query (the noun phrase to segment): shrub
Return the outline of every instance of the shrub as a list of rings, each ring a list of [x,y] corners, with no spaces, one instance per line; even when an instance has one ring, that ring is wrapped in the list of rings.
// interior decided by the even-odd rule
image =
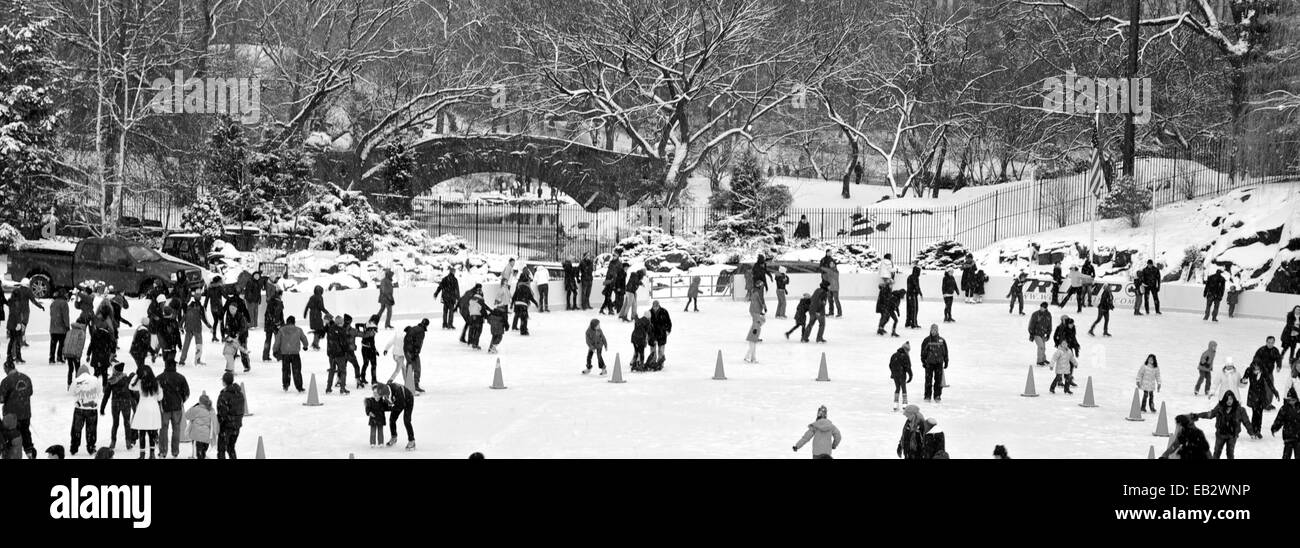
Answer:
[[[1104,198],[1098,206],[1098,213],[1101,218],[1106,219],[1124,218],[1128,220],[1131,227],[1136,228],[1140,226],[1143,214],[1151,210],[1151,204],[1152,194],[1150,189],[1140,186],[1129,176],[1124,176],[1116,180],[1110,191]]]

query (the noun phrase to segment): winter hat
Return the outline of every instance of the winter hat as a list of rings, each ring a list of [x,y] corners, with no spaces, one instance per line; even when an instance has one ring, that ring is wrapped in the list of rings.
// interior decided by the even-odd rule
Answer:
[[[1188,428],[1194,423],[1196,418],[1194,414],[1183,414],[1175,416],[1175,421],[1177,425],[1182,428]]]
[[[1297,397],[1297,393],[1293,385],[1293,387],[1289,389],[1286,395],[1285,400],[1295,400],[1300,399]]]
[[[199,404],[200,404],[207,408],[211,409],[212,405],[211,398],[206,394],[205,390],[200,396],[198,400]]]
[[[1234,366],[1234,358],[1232,357],[1226,357],[1225,360],[1225,367]]]
[[[919,413],[920,410],[918,406],[914,404],[910,404],[904,408],[904,414],[907,415]]]
[[[125,364],[122,362],[117,362],[113,364],[113,368],[116,372],[120,372],[124,371]]]
[[[137,326],[136,329],[137,332],[143,332],[148,331],[148,327],[147,318],[146,319],[142,319],[140,325]]]
[[[818,408],[817,413],[817,418],[821,419],[822,418],[826,418],[828,411],[826,406],[823,405]]]
[[[787,272],[787,268],[784,266],[780,266],[779,268],[778,266],[778,271],[782,273],[786,273]]]
[[[155,298],[155,302],[162,304],[166,302],[166,296],[161,294]]]

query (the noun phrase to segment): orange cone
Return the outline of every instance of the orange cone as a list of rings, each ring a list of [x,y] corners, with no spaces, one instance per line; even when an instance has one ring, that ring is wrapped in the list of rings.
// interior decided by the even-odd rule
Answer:
[[[307,400],[303,405],[308,406],[319,406],[324,405],[320,402],[319,398],[315,373],[311,374]]]
[[[1131,421],[1144,421],[1144,419],[1141,415],[1141,397],[1140,390],[1135,387],[1130,415],[1125,419]]]
[[[492,389],[504,389],[508,388],[504,384],[500,360],[498,357],[496,364],[493,383],[490,387]]]
[[[621,360],[619,354],[616,353],[615,363],[611,380],[607,381],[610,383],[624,383],[627,382],[623,379],[621,369]]]
[[[719,350],[717,354],[717,360],[715,368],[715,373],[712,380],[726,380],[723,363],[721,350]]]
[[[266,455],[262,436],[259,436],[258,439],[255,457],[255,459],[267,459]]]
[[[826,357],[826,353],[822,352],[821,357],[818,377],[814,380],[818,381],[827,382],[831,380],[828,375],[828,369]]]
[[[1148,457],[1146,457],[1150,460],[1151,459],[1156,459],[1156,457],[1154,445],[1151,445],[1149,449]]]
[[[1038,397],[1035,386],[1033,370],[1033,366],[1029,366],[1025,389],[1021,396],[1024,397]]]
[[[1088,376],[1084,397],[1084,401],[1079,405],[1083,407],[1098,407],[1095,403],[1094,398],[1093,385],[1091,376]]]
[[[241,391],[244,395],[245,403],[245,408],[243,416],[252,416],[254,415],[251,410],[251,408],[248,403],[249,399],[247,390],[243,382],[240,382]]]
[[[1158,416],[1157,427],[1153,435],[1161,437],[1170,437],[1170,432],[1168,426],[1166,411],[1166,405],[1163,401]]]
[[[349,459],[355,459],[355,453],[350,453],[349,455]]]

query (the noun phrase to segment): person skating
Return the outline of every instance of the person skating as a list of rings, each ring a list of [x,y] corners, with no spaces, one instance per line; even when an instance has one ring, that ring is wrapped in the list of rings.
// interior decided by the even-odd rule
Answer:
[[[655,371],[662,370],[666,359],[665,353],[668,337],[672,329],[672,323],[668,311],[660,306],[657,300],[652,302],[650,313],[651,320],[650,343],[652,354],[647,366],[649,370]]]
[[[240,345],[238,341],[233,335],[225,334],[223,344],[223,356],[225,360],[225,371],[234,372],[239,363],[239,359],[242,354],[247,352],[246,348]]]
[[[1235,446],[1243,425],[1250,434],[1251,426],[1247,413],[1240,405],[1234,392],[1228,391],[1223,394],[1219,403],[1209,411],[1196,414],[1197,418],[1215,419],[1215,443],[1213,455],[1213,459],[1220,459],[1223,453],[1223,448],[1227,448],[1227,458],[1232,461],[1235,457]]]
[[[765,294],[770,284],[769,279],[771,275],[767,266],[765,255],[760,253],[757,257],[754,265],[750,273],[750,291],[760,293],[760,298],[765,298]]]
[[[1102,293],[1097,304],[1097,316],[1090,328],[1088,332],[1090,336],[1095,336],[1095,328],[1100,321],[1103,326],[1103,336],[1111,336],[1109,329],[1110,312],[1114,307],[1114,298],[1109,284],[1102,284]]]
[[[1239,301],[1239,297],[1243,290],[1241,279],[1238,274],[1232,274],[1227,283],[1226,295],[1225,300],[1228,305],[1228,317],[1231,318],[1235,317],[1235,309]]]
[[[313,334],[311,345],[312,350],[318,351],[320,342],[327,334],[327,325],[324,317],[331,313],[325,308],[323,296],[324,289],[320,286],[315,286],[313,290],[313,295],[309,299],[304,310],[303,315],[308,318],[309,327]]]
[[[156,362],[157,353],[153,343],[153,336],[149,328],[149,322],[148,318],[143,318],[137,327],[127,354],[134,360],[137,368],[145,366],[145,359],[148,358]]]
[[[832,451],[837,448],[842,438],[840,431],[827,417],[828,410],[824,405],[818,408],[815,421],[808,425],[807,431],[793,447],[795,453],[802,447],[812,440],[812,459],[832,459]]]
[[[971,289],[975,304],[981,304],[983,301],[986,286],[989,278],[985,272],[981,269],[977,270],[971,283]]]
[[[1019,315],[1024,315],[1024,303],[1023,288],[1024,284],[1027,280],[1027,276],[1025,272],[1021,271],[1012,280],[1007,296],[1009,299],[1009,305],[1008,314],[1016,311],[1017,303],[1019,306]]]
[[[1235,367],[1233,357],[1227,357],[1217,377],[1216,375],[1213,391],[1207,392],[1207,397],[1213,397],[1217,395],[1221,397],[1228,392],[1232,392],[1235,398],[1239,400],[1238,388],[1241,384],[1241,374]]]
[[[481,349],[479,342],[487,315],[490,311],[481,295],[474,293],[469,296],[466,310],[468,315],[467,325],[468,327],[468,336],[467,343],[475,350]]]
[[[328,363],[327,383],[326,394],[332,393],[335,387],[339,388],[340,394],[346,395],[350,393],[346,385],[347,367],[347,347],[348,327],[345,323],[344,316],[334,316],[326,329],[326,352]]]
[[[891,356],[889,364],[890,377],[894,384],[894,392],[893,399],[894,405],[893,410],[898,412],[901,397],[901,404],[907,407],[907,384],[913,381],[913,374],[910,359],[910,342],[906,342]]]
[[[389,417],[390,438],[386,445],[391,447],[397,443],[397,423],[400,416],[407,435],[408,441],[405,447],[408,450],[414,450],[416,446],[414,431],[411,420],[415,398],[415,394],[408,387],[390,381],[386,384],[375,385],[372,392],[375,397],[385,399]]]
[[[146,450],[150,459],[154,459],[158,441],[158,431],[161,427],[161,406],[162,395],[161,388],[150,366],[142,366],[137,372],[129,387],[137,396],[134,413],[132,414],[131,429],[135,431],[135,435],[138,442],[140,459],[146,458]]]
[[[827,254],[822,260],[821,267],[823,280],[827,285],[826,289],[827,293],[826,301],[827,307],[827,316],[843,317],[843,308],[839,297],[840,289],[840,280],[838,264],[830,254],[828,249]]]
[[[919,306],[919,299],[923,296],[922,293],[919,279],[921,274],[921,270],[919,266],[913,266],[912,273],[906,278],[906,320],[905,327],[915,329],[921,328],[918,322]]]
[[[1143,296],[1143,302],[1145,309],[1148,314],[1151,312],[1150,301],[1154,301],[1155,307],[1155,314],[1161,315],[1159,294],[1160,288],[1162,282],[1159,268],[1155,265],[1153,260],[1148,260],[1146,267],[1142,269],[1141,274],[1142,282],[1144,291]]]
[[[603,299],[598,311],[599,314],[614,314],[618,311],[615,304],[614,294],[617,290],[616,287],[617,283],[615,279],[607,274],[603,282],[601,295]],[[618,272],[611,264],[611,271]]]
[[[1060,260],[1054,262],[1051,277],[1052,282],[1051,295],[1052,299],[1051,304],[1056,307],[1059,303],[1060,288],[1064,279],[1062,272]]]
[[[1271,426],[1271,435],[1276,436],[1280,429],[1283,433],[1283,439],[1284,445],[1282,459],[1287,460],[1294,459],[1300,449],[1300,402],[1297,398],[1297,393],[1293,386],[1287,393],[1284,402]]]
[[[750,305],[749,310],[751,318],[751,325],[747,333],[746,338],[748,345],[748,349],[744,359],[745,363],[758,363],[756,353],[757,343],[762,342],[761,335],[762,327],[766,320],[764,314],[765,308],[762,295],[762,291],[757,289],[750,294]]]
[[[932,397],[935,403],[941,402],[944,380],[944,373],[949,365],[949,351],[945,340],[940,336],[937,324],[932,324],[930,328],[930,335],[922,340],[920,359],[926,372],[924,396],[926,402],[931,401]]]
[[[538,265],[534,270],[532,280],[537,288],[536,303],[539,313],[545,313],[550,312],[549,305],[549,290],[550,272],[548,268],[543,265]]]
[[[459,303],[462,299],[454,268],[449,268],[447,273],[440,281],[434,295],[435,300],[440,298],[443,307],[442,318],[442,329],[454,330],[454,319]],[[460,339],[464,342],[464,331]]]
[[[66,364],[68,373],[67,386],[70,391],[74,375],[82,364],[82,356],[85,350],[85,345],[87,337],[87,325],[90,321],[89,316],[83,316],[72,322],[61,349],[61,357]]]
[[[364,409],[367,416],[369,428],[369,442],[372,449],[385,445],[384,438],[384,428],[387,422],[385,414],[387,406],[387,402],[385,398],[373,394],[381,392],[376,385],[376,390],[372,392],[372,396],[364,398]]]
[[[563,280],[565,295],[565,311],[579,309],[578,292],[580,275],[578,267],[573,256],[569,255],[562,263]]]
[[[296,390],[300,393],[304,392],[301,372],[302,363],[299,351],[307,351],[309,347],[308,339],[303,331],[296,324],[296,318],[290,315],[278,333],[278,348],[277,352],[281,361],[282,370],[281,371],[282,389],[287,392],[289,388],[291,379]]]
[[[68,332],[71,328],[70,315],[70,308],[64,291],[56,289],[54,298],[49,309],[49,334],[50,338],[48,363],[52,365],[63,361],[63,355],[62,348]]]
[[[1084,300],[1082,275],[1077,266],[1071,266],[1067,275],[1068,289],[1064,297],[1057,305],[1063,309],[1069,302],[1072,296],[1076,297],[1077,307],[1077,313],[1081,313],[1083,308]]]
[[[345,340],[345,357],[347,364],[351,365],[358,390],[365,387],[365,381],[362,375],[360,364],[357,358],[356,353],[358,347],[357,340],[363,333],[365,328],[364,324],[354,323],[354,319],[348,314],[344,314]]]
[[[1070,389],[1073,371],[1078,364],[1077,359],[1074,354],[1069,348],[1067,342],[1062,340],[1057,343],[1056,349],[1051,361],[1054,367],[1055,378],[1049,387],[1049,393],[1055,394],[1055,390],[1058,385],[1062,387],[1065,394],[1072,394]]]
[[[1246,370],[1242,378],[1248,385],[1246,399],[1246,405],[1251,411],[1251,437],[1258,439],[1261,431],[1263,414],[1266,406],[1271,400],[1270,386],[1262,372],[1262,365],[1257,362],[1251,364]]]
[[[619,316],[621,320],[626,322],[633,321],[638,314],[637,305],[637,293],[643,284],[646,271],[642,268],[628,275],[627,280],[624,286],[622,307],[619,311]]]
[[[590,253],[584,251],[582,259],[579,264],[580,283],[579,294],[581,301],[581,310],[588,310],[592,308],[590,304],[590,296],[592,288],[594,267],[594,263],[590,257]]]
[[[1171,455],[1175,455],[1179,460],[1209,460],[1212,456],[1210,446],[1203,431],[1195,425],[1196,414],[1182,414],[1175,417],[1177,432],[1172,442],[1159,458],[1166,459]]]
[[[603,360],[603,350],[607,348],[608,344],[605,336],[600,327],[600,323],[599,319],[592,319],[584,335],[587,348],[586,367],[582,372],[584,375],[590,373],[592,369],[591,359],[593,354],[596,356],[600,370],[600,375],[604,376],[607,372],[605,364]]]
[[[221,276],[215,276],[203,293],[204,301],[203,306],[208,310],[214,322],[210,325],[212,335],[211,342],[216,343],[221,342],[221,337],[219,333],[221,325],[220,319],[224,312],[225,289]]]
[[[260,272],[253,272],[248,280],[244,285],[243,299],[246,307],[246,314],[249,321],[249,327],[254,328],[258,327],[259,319],[261,316],[260,309],[262,301],[262,295],[265,284]],[[242,341],[246,345],[246,341]]]
[[[829,287],[829,283],[823,280],[816,291],[812,294],[809,307],[809,320],[802,330],[801,342],[807,343],[814,324],[818,328],[816,341],[819,343],[825,343],[824,337],[826,310],[826,302],[828,297]]]
[[[237,340],[240,351],[239,357],[245,372],[250,371],[248,344],[249,322],[246,314],[239,305],[239,301],[235,299],[227,302],[227,310],[222,319],[224,336]]]
[[[364,325],[360,326],[361,334],[362,367],[358,376],[358,388],[363,388],[367,370],[370,374],[370,383],[377,383],[378,355],[378,350],[376,339],[379,328],[380,315],[376,314],[370,317]]]
[[[403,350],[407,365],[412,370],[414,383],[413,390],[420,395],[425,392],[420,385],[422,367],[421,356],[428,327],[430,323],[428,319],[422,319],[419,323],[409,329],[404,337]]]
[[[889,285],[881,283],[878,287],[878,294],[875,306],[875,311],[879,316],[877,335],[883,336],[886,335],[885,327],[893,315],[895,308],[893,301],[893,292]]]
[[[692,275],[688,287],[686,304],[683,311],[686,312],[690,311],[693,304],[695,312],[698,312],[698,297],[700,293],[701,275]]]
[[[1141,271],[1135,263],[1129,271],[1129,280],[1133,287],[1134,311],[1134,315],[1140,316],[1143,315],[1141,311],[1143,300],[1143,284]]]
[[[106,411],[110,411],[110,399],[111,401],[112,425],[110,430],[109,447],[115,449],[119,425],[123,428],[123,440],[128,451],[132,449],[136,440],[134,431],[131,427],[131,414],[135,405],[133,393],[130,389],[130,385],[134,379],[134,374],[128,376],[124,372],[125,364],[118,362],[112,365],[113,372],[107,381],[100,406],[100,416],[104,415]]]
[[[1297,355],[1297,349],[1300,348],[1300,306],[1296,306],[1291,311],[1287,313],[1283,330],[1280,339],[1282,344],[1280,354],[1286,354],[1288,363],[1296,361]]]
[[[1053,333],[1052,339],[1054,345],[1058,345],[1063,341],[1067,342],[1068,347],[1075,351],[1076,357],[1080,355],[1078,350],[1079,346],[1073,325],[1072,320],[1069,316],[1063,315],[1060,320]]]
[[[954,277],[952,268],[945,271],[941,286],[942,293],[944,304],[944,323],[952,323],[956,321],[952,316],[952,306],[954,298],[959,292],[957,281]]]
[[[184,417],[187,422],[187,437],[194,445],[194,458],[205,461],[208,448],[217,443],[217,436],[215,422],[215,411],[210,397],[205,392],[200,395],[196,404],[186,411]]]
[[[491,337],[488,352],[494,354],[498,352],[498,346],[502,341],[504,333],[507,327],[507,313],[505,305],[503,304],[498,306],[489,313],[486,321],[489,325]],[[515,318],[518,319],[518,313]],[[526,334],[521,332],[521,335]]]
[[[161,426],[159,432],[159,457],[165,459],[169,445],[169,432],[171,454],[173,458],[179,457],[180,452],[181,430],[183,422],[184,405],[190,394],[190,389],[186,378],[176,370],[176,364],[166,364],[162,374],[158,375],[156,379],[161,392]]]
[[[16,364],[23,364],[22,349],[26,344],[25,340],[28,326],[30,322],[30,310],[29,303],[44,312],[45,307],[38,301],[30,288],[30,282],[29,278],[23,278],[11,294],[8,302],[9,310],[9,317],[7,324],[10,337],[8,355]]]
[[[1208,347],[1200,356],[1197,367],[1198,377],[1194,390],[1194,395],[1200,395],[1202,383],[1204,383],[1206,392],[1208,395],[1212,387],[1212,382],[1213,364],[1217,350],[1217,342],[1212,340],[1208,343]]]
[[[630,340],[634,348],[634,352],[630,367],[632,371],[645,371],[645,351],[648,341],[649,333],[651,329],[651,315],[648,310],[643,316],[637,318],[633,325],[633,329]]]
[[[1136,386],[1143,391],[1142,400],[1142,411],[1153,413],[1157,411],[1155,405],[1154,394],[1161,389],[1161,377],[1157,357],[1153,354],[1149,354],[1140,368],[1136,375]]]
[[[1252,358],[1252,365],[1259,364],[1261,376],[1267,387],[1268,396],[1265,400],[1265,410],[1272,410],[1276,408],[1271,401],[1281,399],[1280,394],[1275,387],[1274,378],[1274,371],[1281,371],[1283,361],[1281,352],[1275,345],[1277,340],[1270,335],[1266,340],[1266,344],[1258,349]]]
[[[776,287],[776,294],[778,303],[776,312],[774,317],[780,319],[786,319],[786,309],[787,305],[786,300],[788,293],[787,287],[789,283],[789,279],[786,266],[780,266],[777,273],[774,278],[774,282]]]
[[[801,297],[796,306],[795,319],[795,323],[793,327],[785,333],[787,340],[794,331],[801,331],[807,324],[807,319],[811,303],[811,295],[805,292]],[[804,337],[801,342],[809,342]]]
[[[618,315],[623,308],[625,301],[625,294],[627,281],[629,276],[628,269],[630,265],[622,261],[620,252],[616,250],[615,256],[611,263],[606,275],[607,279],[612,280],[611,295],[612,300],[610,308],[610,315]]]
[[[481,292],[481,284],[475,284],[471,289],[460,296],[457,301],[457,308],[463,320],[464,324],[459,340],[462,343],[469,344],[468,336],[470,329],[470,315],[471,304],[474,300]],[[446,298],[444,293],[444,299]]]
[[[893,262],[891,253],[885,253],[877,267],[881,285],[889,286],[891,290],[895,288],[895,275],[897,271]]]
[[[964,295],[964,302],[969,304],[973,302],[974,293],[973,292],[973,282],[977,269],[972,256],[968,254],[965,258],[961,269],[960,288]]]
[[[178,353],[181,341],[179,317],[179,312],[170,307],[165,307],[159,320],[153,330],[155,334],[158,351],[162,357],[165,365],[175,366],[177,353]]]
[[[529,318],[529,305],[541,306],[534,296],[529,284],[526,275],[522,275],[513,294],[512,301],[515,313],[512,329],[518,329],[520,336],[529,336],[528,324]]]
[[[1226,288],[1226,281],[1223,276],[1220,269],[1216,269],[1214,274],[1206,278],[1203,294],[1206,300],[1206,305],[1203,320],[1211,320],[1217,322],[1217,315],[1219,311],[1220,303],[1224,296]]]
[[[81,444],[83,429],[85,434],[87,454],[95,453],[97,439],[98,407],[102,392],[101,382],[93,376],[89,367],[81,366],[74,381],[72,390],[75,401],[71,432],[70,453],[75,456],[78,452]]]
[[[1093,292],[1092,287],[1095,283],[1096,279],[1096,275],[1095,268],[1092,263],[1090,258],[1085,258],[1081,269],[1082,295],[1086,297],[1084,306],[1089,307],[1093,306]]]
[[[272,362],[272,351],[276,344],[276,339],[280,328],[285,324],[285,319],[283,302],[278,291],[274,292],[268,292],[265,311],[263,316],[264,342],[262,356],[262,362]]]
[[[383,276],[378,285],[379,294],[378,298],[379,310],[378,315],[382,316],[386,315],[384,326],[385,329],[393,329],[392,320],[393,308],[395,304],[394,293],[394,272],[390,269],[383,270]]]
[[[902,434],[896,450],[898,457],[910,460],[926,459],[925,448],[925,435],[928,431],[928,425],[918,406],[914,405],[909,405],[904,408],[905,421],[902,430]]]
[[[196,365],[205,365],[202,359],[203,353],[205,328],[212,328],[207,319],[207,315],[201,302],[197,299],[193,299],[185,308],[182,323],[185,332],[184,335],[179,365],[184,367],[190,354],[191,344],[195,349],[194,357]]]
[[[234,374],[230,372],[225,372],[222,377],[223,388],[218,397],[217,406],[218,430],[217,458],[224,460],[228,455],[231,460],[237,459],[236,446],[239,434],[242,427],[242,420],[246,412],[246,401],[245,396],[240,386],[234,383]]]

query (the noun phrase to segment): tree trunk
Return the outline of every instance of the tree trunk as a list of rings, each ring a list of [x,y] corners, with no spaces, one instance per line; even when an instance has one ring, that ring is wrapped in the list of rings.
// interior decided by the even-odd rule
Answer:
[[[936,199],[939,197],[939,188],[938,181],[941,177],[946,158],[947,148],[947,140],[946,135],[940,141],[938,154],[931,180],[932,197]]]
[[[847,128],[841,127],[849,146],[849,160],[844,172],[842,179],[842,189],[841,193],[843,199],[850,199],[850,177],[856,173],[859,184],[862,171],[858,166],[860,161],[860,152],[859,145],[853,135]]]

